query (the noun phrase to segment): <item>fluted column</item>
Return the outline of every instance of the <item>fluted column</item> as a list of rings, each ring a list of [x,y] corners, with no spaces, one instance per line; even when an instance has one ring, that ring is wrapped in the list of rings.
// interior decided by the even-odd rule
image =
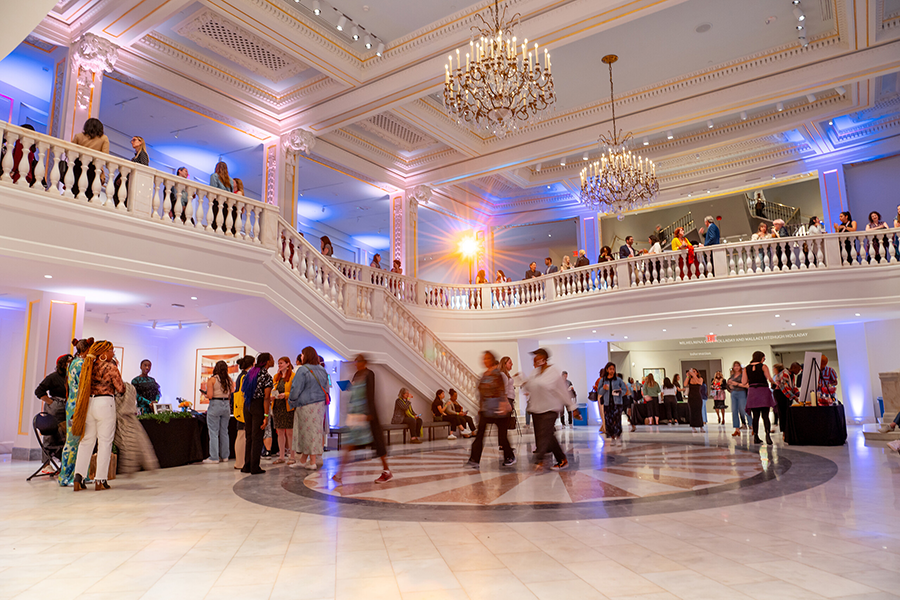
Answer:
[[[64,100],[61,109],[62,126],[59,136],[70,141],[75,133],[82,131],[84,123],[88,118],[99,118],[100,96],[102,88],[103,74],[111,72],[114,68],[118,57],[118,46],[103,38],[91,33],[85,33],[74,42],[70,49],[70,71],[66,82]]]
[[[315,145],[316,137],[310,132],[299,128],[291,131],[272,141],[265,144],[263,157],[264,161],[263,169],[264,177],[264,199],[266,203],[279,206],[281,216],[295,228],[297,224],[297,211],[296,206],[298,190],[297,165],[300,152],[309,154]]]

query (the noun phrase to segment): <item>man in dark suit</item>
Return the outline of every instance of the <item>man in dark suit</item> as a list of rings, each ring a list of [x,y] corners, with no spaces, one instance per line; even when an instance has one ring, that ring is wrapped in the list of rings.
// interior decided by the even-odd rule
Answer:
[[[627,236],[625,240],[625,244],[620,247],[619,253],[621,258],[628,258],[636,256],[640,253],[632,247],[634,241],[633,236]]]
[[[546,269],[545,274],[549,275],[558,272],[558,267],[552,264],[552,259],[549,257],[545,258],[545,263]]]
[[[536,270],[536,262],[531,262],[529,266],[530,266],[529,270],[525,272],[524,280],[527,280],[533,278],[539,277],[543,274]]]
[[[575,264],[575,267],[580,267],[590,265],[589,260],[586,256],[586,251],[582,248],[579,252],[579,256]]]

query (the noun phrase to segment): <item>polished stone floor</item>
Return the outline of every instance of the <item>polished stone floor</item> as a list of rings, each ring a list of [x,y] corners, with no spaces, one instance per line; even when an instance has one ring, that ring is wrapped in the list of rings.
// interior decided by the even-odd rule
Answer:
[[[188,599],[259,598],[284,599],[628,598],[634,600],[694,599],[807,599],[877,600],[900,597],[900,457],[880,444],[866,445],[857,427],[844,447],[796,448],[753,446],[714,425],[710,434],[692,434],[685,428],[641,428],[618,447],[606,447],[594,429],[558,432],[573,464],[568,472],[535,474],[527,460],[532,448],[529,434],[516,439],[520,461],[511,471],[499,468],[496,453],[486,451],[481,473],[461,470],[469,440],[443,441],[418,446],[392,446],[395,483],[374,487],[378,463],[365,459],[354,464],[341,489],[330,484],[333,456],[318,473],[279,468],[251,478],[236,473],[231,464],[190,466],[116,479],[111,491],[74,493],[45,481],[24,482],[34,463],[0,462],[0,598]]]

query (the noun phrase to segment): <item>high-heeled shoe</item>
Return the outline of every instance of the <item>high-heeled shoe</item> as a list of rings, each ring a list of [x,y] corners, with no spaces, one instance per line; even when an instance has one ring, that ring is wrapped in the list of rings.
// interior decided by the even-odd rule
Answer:
[[[770,436],[767,435],[766,440],[766,444],[769,445],[773,445],[773,442]]]
[[[762,440],[758,437],[754,437],[753,442],[755,444],[761,444],[762,442]]]
[[[99,491],[108,490],[110,489],[110,487],[106,480],[95,480],[95,491]]]
[[[85,489],[85,486],[83,482],[83,477],[79,474],[75,474],[73,482],[73,491],[78,492],[76,491],[81,491]]]

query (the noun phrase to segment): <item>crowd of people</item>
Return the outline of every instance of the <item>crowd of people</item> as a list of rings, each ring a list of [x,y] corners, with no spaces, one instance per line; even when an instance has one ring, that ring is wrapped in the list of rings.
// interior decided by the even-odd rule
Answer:
[[[159,399],[159,387],[149,375],[150,361],[144,360],[141,365],[142,374],[129,385],[122,380],[111,342],[89,339],[71,340],[76,352],[58,357],[55,369],[36,387],[35,394],[46,405],[44,411],[58,420],[58,444],[65,440],[57,480],[61,486],[72,486],[76,492],[85,489],[88,483],[89,466],[95,469],[93,480],[96,490],[107,490],[113,442],[117,445],[118,471],[124,473],[157,468],[158,464],[150,442],[135,417]],[[96,444],[96,461],[91,465]]]

